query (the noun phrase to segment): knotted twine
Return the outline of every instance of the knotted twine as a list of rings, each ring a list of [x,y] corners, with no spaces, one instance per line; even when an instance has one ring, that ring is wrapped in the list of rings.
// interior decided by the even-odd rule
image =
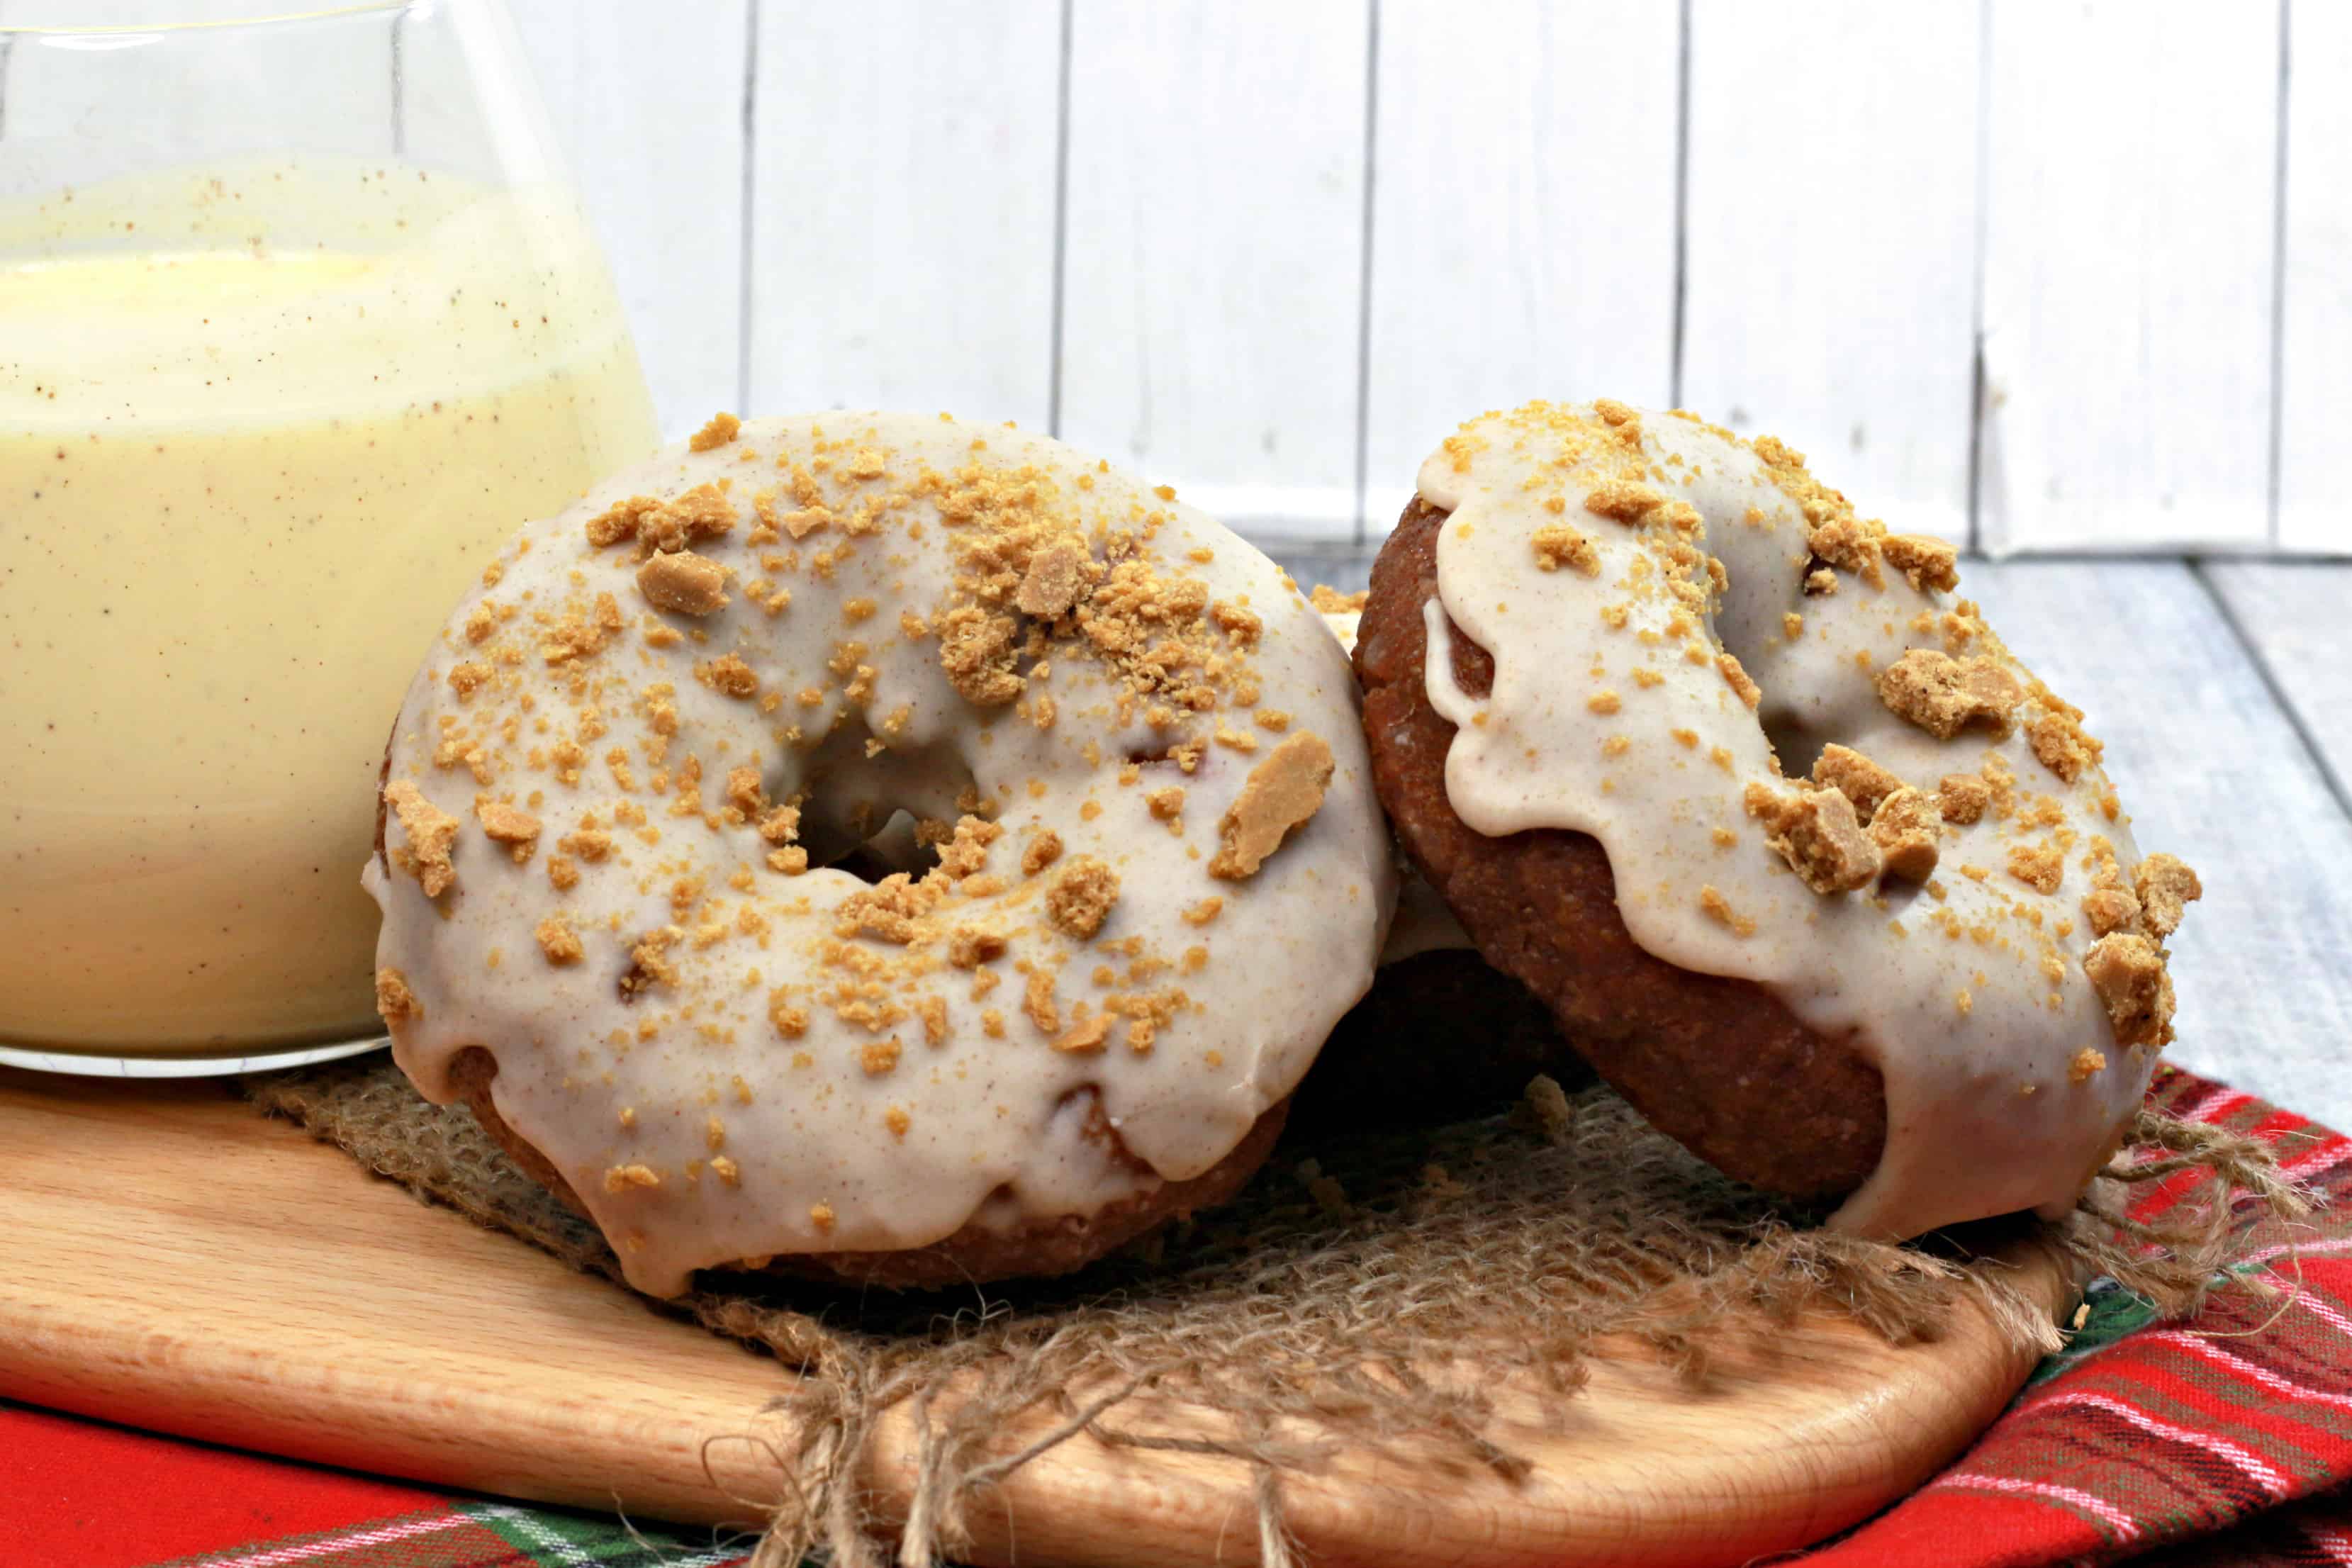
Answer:
[[[1570,1095],[1539,1079],[1513,1116],[1281,1148],[1239,1200],[1063,1280],[993,1286],[965,1300],[845,1292],[741,1274],[704,1273],[699,1289],[666,1305],[714,1332],[765,1348],[798,1374],[773,1407],[783,1417],[782,1502],[752,1561],[756,1568],[788,1568],[819,1547],[844,1568],[877,1568],[891,1553],[867,1465],[877,1424],[904,1409],[918,1433],[912,1492],[895,1552],[904,1568],[933,1568],[970,1543],[973,1500],[1039,1456],[1082,1434],[1109,1447],[1222,1455],[1251,1467],[1262,1563],[1285,1568],[1297,1561],[1283,1519],[1282,1479],[1322,1467],[1342,1449],[1411,1449],[1416,1459],[1523,1476],[1530,1462],[1510,1446],[1492,1391],[1513,1383],[1555,1413],[1577,1393],[1599,1341],[1645,1345],[1694,1383],[1714,1376],[1710,1345],[1728,1325],[1786,1324],[1802,1311],[1843,1317],[1895,1346],[1936,1338],[1969,1300],[2021,1350],[2048,1352],[2063,1340],[2045,1310],[1977,1252],[2024,1238],[2057,1249],[2084,1279],[2103,1273],[2179,1317],[2222,1282],[2250,1206],[2289,1222],[2309,1206],[2259,1141],[2143,1110],[2117,1158],[2062,1222],[2004,1221],[1926,1244],[1885,1246],[1832,1233],[1722,1176],[1653,1130],[1604,1086]],[[618,1284],[621,1269],[600,1234],[517,1169],[461,1108],[433,1107],[385,1060],[254,1077],[246,1092],[394,1181]],[[2195,1184],[2156,1222],[2133,1218],[2129,1199],[2158,1181]],[[1192,1416],[1178,1432],[1122,1418],[1173,1406]],[[1004,1433],[1038,1432],[1008,1454]]]

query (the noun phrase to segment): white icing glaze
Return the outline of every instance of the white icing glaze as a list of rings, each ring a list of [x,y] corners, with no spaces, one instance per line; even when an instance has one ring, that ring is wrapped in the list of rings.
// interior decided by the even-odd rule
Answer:
[[[1948,599],[1885,569],[1883,586],[1842,571],[1830,595],[1804,595],[1810,544],[1801,505],[1748,445],[1685,416],[1640,415],[1639,466],[1655,491],[1696,508],[1701,531],[1688,539],[1727,568],[1729,589],[1693,626],[1664,579],[1664,521],[1633,526],[1586,510],[1615,433],[1591,407],[1534,406],[1470,421],[1421,468],[1421,498],[1450,514],[1440,535],[1425,683],[1433,704],[1457,726],[1444,773],[1450,803],[1467,825],[1492,837],[1542,826],[1590,833],[1607,851],[1626,929],[1643,949],[1684,969],[1757,982],[1824,1038],[1852,1037],[1885,1074],[1888,1124],[1881,1164],[1833,1216],[1841,1228],[1894,1237],[1995,1213],[2069,1205],[2118,1124],[2139,1102],[2158,1052],[2119,1044],[2081,961],[2094,936],[2081,910],[2094,836],[2105,835],[2126,872],[2139,858],[2103,772],[2090,765],[2071,786],[2034,754],[2025,724],[2045,710],[2030,697],[2005,737],[1976,725],[1941,742],[1881,700],[1875,674],[1913,647],[1946,650]],[[1923,790],[1997,757],[2015,773],[2019,811],[1942,826],[1939,868],[1926,889],[1895,879],[1831,897],[1811,891],[1742,808],[1743,787],[1759,783],[1784,792],[1772,740],[1791,776],[1803,773],[1826,742],[1850,746]],[[1546,525],[1572,527],[1598,552],[1597,572],[1538,569],[1532,540]],[[1475,699],[1456,686],[1444,637],[1446,618],[1495,658],[1492,693]],[[2012,846],[2063,846],[2063,881],[2045,895],[2008,872]],[[1734,652],[1763,693],[1752,712],[1713,660],[1717,642]],[[2029,679],[1991,638],[1969,645]],[[2049,821],[2028,828],[2026,805],[2046,797]],[[1704,912],[1711,887],[1729,919]]]
[[[1089,1211],[1213,1166],[1303,1074],[1335,1021],[1369,985],[1394,891],[1346,657],[1274,564],[1210,518],[1044,437],[930,417],[845,413],[753,422],[704,453],[676,447],[522,533],[460,606],[412,687],[393,739],[388,776],[457,820],[453,889],[432,900],[401,861],[417,847],[396,812],[385,828],[396,869],[372,858],[363,880],[386,912],[379,954],[422,1007],[394,1024],[396,1058],[428,1097],[447,1100],[455,1055],[477,1044],[497,1056],[496,1107],[572,1184],[642,1289],[675,1294],[694,1268],[779,1253],[914,1248],[977,1221],[992,1227]],[[961,597],[956,553],[978,524],[942,522],[939,494],[968,473],[1022,487],[1042,517],[1083,535],[1096,562],[1116,552],[1264,622],[1257,639],[1192,616],[1224,680],[1212,711],[1136,700],[1065,619],[1015,704],[976,707],[943,672],[937,618]],[[836,911],[868,885],[844,871],[772,869],[755,823],[723,807],[727,772],[751,761],[773,802],[803,796],[803,839],[847,845],[898,811],[952,822],[967,787],[992,802],[1003,835],[986,852],[1003,891],[967,882],[911,945],[837,933]],[[700,618],[657,608],[640,593],[631,547],[594,548],[586,523],[629,496],[672,497],[723,480],[735,527],[691,548],[730,570],[727,605]],[[1303,732],[1322,737],[1337,765],[1319,809],[1246,879],[1212,878],[1223,816],[1274,746]],[[1048,921],[1045,883],[1087,855],[1117,873],[1118,899],[1090,942]],[[551,666],[541,646],[567,609],[593,614],[609,594],[621,623],[601,651]],[[1068,1048],[1078,1023],[1147,995],[1165,1005],[1148,1043],[1114,1026],[1097,1047]],[[477,796],[513,803],[543,825],[524,862],[485,836]],[[551,885],[551,861],[586,818],[614,840],[568,890]],[[668,928],[675,976],[623,1000],[633,943]],[[1001,932],[1008,949],[975,971],[950,963],[947,924]],[[1116,1163],[1085,1135],[1087,1089],[1148,1173]],[[755,698],[727,696],[695,673],[732,652],[758,677]],[[585,952],[561,966],[541,952],[540,922],[560,912]],[[1052,976],[1061,1036],[1024,1012],[1029,973]],[[1201,742],[1196,771],[1153,761],[1122,783],[1124,761]],[[804,538],[776,535],[777,519],[814,501],[832,517]],[[1024,874],[1023,850],[1049,827],[1064,847],[1042,876]],[[903,864],[912,845],[903,820],[875,835],[874,854]],[[1187,793],[1174,824],[1151,815],[1146,794],[1174,784]],[[807,1019],[790,1038],[770,1012],[776,992]],[[467,697],[449,679],[461,665],[490,673]],[[871,1048],[896,1041],[896,1062],[877,1072]],[[586,735],[567,784],[562,742]],[[789,587],[789,605],[763,609],[769,585]]]

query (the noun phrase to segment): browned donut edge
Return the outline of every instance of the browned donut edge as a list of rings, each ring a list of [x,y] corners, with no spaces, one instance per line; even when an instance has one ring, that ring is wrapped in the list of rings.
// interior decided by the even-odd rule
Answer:
[[[1290,1104],[1286,1097],[1262,1114],[1231,1152],[1203,1173],[1108,1205],[1091,1214],[1036,1221],[1008,1232],[986,1229],[974,1221],[929,1247],[902,1250],[777,1256],[758,1271],[887,1289],[933,1289],[1019,1278],[1043,1278],[1072,1272],[1170,1220],[1229,1201],[1265,1162],[1282,1129]],[[559,1170],[499,1116],[489,1091],[499,1067],[487,1047],[467,1047],[451,1061],[450,1081],[486,1132],[533,1179],[585,1218],[589,1211]],[[1087,1132],[1117,1160],[1144,1169],[1097,1107]]]
[[[1729,1175],[1773,1192],[1819,1203],[1851,1192],[1875,1168],[1885,1135],[1882,1075],[1851,1039],[1826,1039],[1806,1027],[1775,997],[1751,983],[1696,973],[1659,960],[1635,945],[1621,920],[1606,851],[1588,834],[1547,828],[1488,838],[1463,824],[1448,799],[1444,771],[1454,728],[1426,700],[1423,605],[1436,594],[1436,542],[1446,513],[1414,497],[1376,560],[1354,653],[1376,792],[1400,842],[1488,960],[1546,1002],[1572,1045],[1654,1125]],[[1465,690],[1480,695],[1492,689],[1493,658],[1455,628],[1452,636],[1454,676]]]

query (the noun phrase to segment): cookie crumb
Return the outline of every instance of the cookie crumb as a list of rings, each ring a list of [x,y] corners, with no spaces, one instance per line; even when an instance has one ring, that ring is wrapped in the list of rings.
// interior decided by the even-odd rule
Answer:
[[[2069,1063],[2068,1075],[2070,1082],[2081,1084],[2105,1068],[2108,1060],[2104,1053],[2093,1047],[2085,1047],[2075,1051]]]
[[[425,1017],[425,1009],[409,984],[404,973],[396,967],[385,966],[378,969],[375,974],[375,997],[377,1011],[388,1028]]]
[[[383,788],[383,800],[395,815],[408,843],[391,853],[394,866],[414,876],[426,897],[437,897],[454,885],[457,879],[452,855],[459,826],[457,818],[437,809],[409,780],[394,781]]]
[[[1938,651],[1913,648],[1879,674],[1878,689],[1883,702],[1892,711],[1942,740],[1949,740],[1969,722],[1981,721],[2006,734],[2011,714],[2024,694],[2014,678],[1990,658],[1976,655],[1962,662]]]
[[[725,591],[728,570],[718,563],[687,551],[676,553],[656,552],[639,567],[635,580],[644,596],[657,607],[697,617],[712,615],[730,602]]]
[[[1550,574],[1567,566],[1587,577],[1598,576],[1601,569],[1599,555],[1589,537],[1565,524],[1553,524],[1539,528],[1532,537],[1532,546],[1538,570]]]
[[[1958,586],[1957,548],[1948,542],[1927,536],[1887,534],[1878,542],[1884,560],[1902,573],[1916,590],[1950,592]]]
[[[1742,795],[1747,813],[1765,824],[1768,846],[1780,852],[1811,891],[1827,896],[1853,891],[1876,879],[1882,865],[1878,847],[1863,830],[1852,800],[1835,789],[1800,789],[1793,797],[1784,796],[1760,784],[1750,784]]]
[[[2174,1010],[2174,993],[2159,948],[2144,936],[2118,931],[2098,939],[2084,955],[2083,965],[2108,1014],[2115,1037],[2118,1044],[2161,1046],[2170,1038],[2170,1022]]]
[[[1065,1054],[1086,1055],[1097,1054],[1103,1051],[1113,1017],[1108,1012],[1097,1012],[1079,1020],[1052,1042],[1052,1049]]]
[[[1025,846],[1021,861],[1024,876],[1034,877],[1050,866],[1063,853],[1063,843],[1058,834],[1049,828],[1042,831]]]
[[[2082,730],[2078,714],[2070,710],[2053,710],[2039,716],[2027,728],[2028,740],[2034,755],[2064,783],[2076,783],[2084,770],[2098,761],[2104,745]]]
[[[2135,868],[2133,877],[2137,903],[2148,932],[2159,942],[2168,938],[2178,928],[2185,913],[2185,904],[2201,898],[2201,882],[2194,871],[2173,855],[2159,853],[2146,857]]]
[[[1633,481],[1613,479],[1603,480],[1588,493],[1583,502],[1584,510],[1596,515],[1631,525],[1639,525],[1650,511],[1663,504],[1664,497],[1649,486]]]
[[[1006,939],[998,932],[976,927],[958,927],[950,933],[948,954],[950,963],[956,968],[970,970],[993,961],[1003,954],[1007,947]]]
[[[1881,799],[1869,821],[1868,835],[1879,849],[1883,874],[1922,884],[1934,873],[1938,860],[1941,815],[1934,800],[1919,789],[1900,785]]]
[[[1944,776],[1939,782],[1937,793],[1937,806],[1944,820],[1963,826],[1973,825],[1980,821],[1990,802],[1992,793],[1988,784],[1979,775],[1957,773]]]
[[[1087,552],[1076,543],[1066,541],[1052,545],[1034,554],[1015,595],[1015,605],[1024,614],[1045,619],[1054,619],[1068,612],[1081,597],[1086,586],[1085,569],[1089,560]]]
[[[1748,708],[1754,710],[1759,705],[1761,694],[1759,686],[1747,673],[1738,658],[1727,650],[1717,654],[1716,664],[1724,679]]]
[[[2063,855],[2054,845],[2015,844],[2009,848],[2006,868],[2012,878],[2043,894],[2054,894],[2062,883],[2063,872]]]
[[[1119,879],[1106,862],[1094,856],[1083,856],[1072,859],[1055,877],[1045,895],[1046,913],[1054,925],[1066,934],[1080,941],[1090,939],[1099,931],[1118,895]]]
[[[511,857],[519,864],[528,861],[541,831],[541,821],[534,815],[507,804],[491,801],[477,796],[474,814],[486,837],[509,847]]]
[[[689,450],[698,453],[709,451],[731,442],[740,431],[740,419],[731,413],[720,412],[713,415],[708,422],[688,439]]]
[[[1754,934],[1757,925],[1752,918],[1740,915],[1733,909],[1723,893],[1712,884],[1705,884],[1700,890],[1699,903],[1703,913],[1740,937],[1745,938]]]
[[[1853,804],[1860,821],[1869,823],[1884,800],[1905,786],[1901,778],[1858,752],[1833,742],[1826,745],[1811,772],[1813,781],[1844,795]]]
[[[580,939],[561,914],[547,916],[539,922],[535,931],[536,939],[547,961],[551,965],[561,967],[577,963],[584,955],[584,947]]]
[[[1254,876],[1267,858],[1276,852],[1293,831],[1318,813],[1337,764],[1328,743],[1313,731],[1301,731],[1288,735],[1255,765],[1219,824],[1222,847],[1207,867],[1210,877],[1236,881]]]

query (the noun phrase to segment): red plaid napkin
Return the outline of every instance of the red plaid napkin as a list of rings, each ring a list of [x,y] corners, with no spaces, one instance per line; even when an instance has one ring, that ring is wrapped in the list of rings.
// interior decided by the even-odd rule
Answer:
[[[2226,1290],[2192,1323],[2155,1327],[2146,1304],[2111,1287],[2094,1287],[2088,1316],[2065,1350],[2043,1363],[2012,1407],[1951,1468],[1886,1513],[1799,1560],[1807,1568],[1922,1563],[1987,1568],[2129,1560],[2167,1568],[2352,1564],[2352,1211],[2324,1208],[2291,1242],[2263,1242],[2238,1266],[2282,1288],[2277,1295]],[[746,1547],[694,1531],[631,1530],[616,1521],[453,1496],[131,1432],[0,1404],[0,1568],[683,1568],[741,1563]],[[2150,1092],[2164,1110],[2271,1141],[2291,1173],[2326,1194],[2352,1191],[2352,1140],[2250,1096],[2167,1068]],[[2187,1177],[2146,1196],[2136,1212],[2150,1219],[2181,1198]]]

